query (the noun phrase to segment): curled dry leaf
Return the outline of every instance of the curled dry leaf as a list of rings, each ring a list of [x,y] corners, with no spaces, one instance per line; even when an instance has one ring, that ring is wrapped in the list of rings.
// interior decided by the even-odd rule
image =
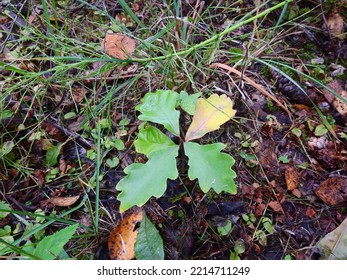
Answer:
[[[334,177],[326,180],[322,182],[316,191],[317,196],[324,202],[329,205],[333,206],[347,201],[347,179],[340,177]]]
[[[65,197],[52,197],[47,201],[57,206],[65,207],[73,205],[79,198],[80,197],[78,194],[77,196]]]
[[[101,46],[102,50],[106,52],[109,56],[116,58],[123,59],[125,59],[129,57],[134,53],[136,45],[136,41],[128,36],[119,33],[115,33],[113,34],[106,34],[106,36],[102,42]]]
[[[136,227],[138,223],[142,221],[143,217],[143,212],[140,208],[132,213],[127,214],[124,218],[114,229],[111,233],[108,239],[108,246],[110,258],[114,260],[130,260],[135,258],[134,246],[137,239],[138,231]]]

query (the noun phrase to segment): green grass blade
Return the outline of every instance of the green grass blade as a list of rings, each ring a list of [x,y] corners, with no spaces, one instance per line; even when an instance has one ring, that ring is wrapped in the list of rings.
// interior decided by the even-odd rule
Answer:
[[[96,167],[94,177],[95,175],[95,180],[96,184],[95,189],[95,204],[94,223],[94,230],[96,235],[98,234],[99,222],[99,203],[100,183],[100,170],[102,162],[101,147],[101,137],[102,139],[101,130],[101,126],[99,121],[97,121],[96,125],[98,137],[97,138],[97,148],[96,155],[97,153],[96,163]]]
[[[97,11],[108,18],[111,22],[120,28],[122,30],[127,32],[125,33],[131,33],[131,31],[118,21],[116,20],[107,13],[104,11],[95,6],[94,5],[87,2],[83,0],[76,0],[79,2]]]
[[[279,17],[274,29],[276,29],[282,22],[284,16],[286,12],[288,7],[288,3],[286,3],[283,8],[281,12],[280,17]]]
[[[327,90],[331,93],[336,97],[340,99],[347,104],[347,99],[344,98],[344,97],[337,93],[336,92],[325,85],[320,81],[311,76],[304,73],[292,67],[282,63],[274,61],[269,60],[265,60],[262,62],[268,66],[277,71],[279,71],[281,70],[271,65],[272,64],[270,63],[275,64],[290,70],[312,81]],[[287,75],[285,73],[281,72],[281,74],[282,74],[290,80],[302,90],[306,95],[306,92],[302,89],[301,89],[299,85]]]
[[[119,0],[118,2],[122,7],[127,14],[142,28],[145,28],[145,25],[141,21],[133,12],[127,3],[123,0]]]
[[[29,238],[36,233],[54,223],[55,221],[56,220],[52,220],[45,223],[31,231],[17,239],[13,244],[14,245],[18,245],[24,240]],[[85,195],[82,200],[78,205],[59,215],[58,214],[58,218],[62,218],[79,209],[84,206],[84,204],[88,197],[88,195]]]
[[[143,62],[163,60],[174,57],[179,56],[185,56],[190,54],[195,51],[203,48],[219,40],[226,35],[242,26],[262,17],[279,8],[292,1],[293,0],[285,0],[276,5],[261,12],[247,19],[238,22],[227,28],[223,31],[198,44],[191,47],[185,50],[180,51],[176,53],[171,53],[167,55],[160,56],[151,58],[144,58],[132,59],[133,62]],[[257,11],[255,10],[253,13]]]
[[[14,245],[7,242],[1,238],[0,239],[0,243],[4,244],[6,246],[12,250],[12,251],[17,253],[18,254],[22,256],[27,256],[34,260],[41,260],[41,258],[30,253]]]
[[[47,4],[46,0],[42,0],[41,2],[42,4],[44,17],[46,22],[47,28],[47,30],[50,35],[53,34],[52,30],[52,26],[50,22],[50,17]]]
[[[269,61],[269,60],[265,61],[260,59],[255,59],[255,60],[266,65],[274,70],[278,72],[289,80],[304,94],[309,98],[309,97],[306,92],[298,83],[285,73],[278,68],[272,65],[273,64],[274,64],[278,65],[295,72],[300,75],[302,75],[307,78],[317,83],[325,88],[330,91],[333,91],[327,87],[317,80],[312,77],[301,72],[285,64],[273,61]],[[312,104],[322,121],[325,126],[334,137],[336,137],[336,134],[333,128],[327,120],[323,113],[320,110],[314,102],[310,99]],[[345,99],[340,96],[346,103]],[[334,93],[334,95],[339,95],[335,93]]]

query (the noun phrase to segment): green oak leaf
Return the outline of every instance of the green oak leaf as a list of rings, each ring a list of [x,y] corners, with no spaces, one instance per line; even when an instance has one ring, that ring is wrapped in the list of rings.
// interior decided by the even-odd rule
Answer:
[[[237,190],[236,183],[232,180],[236,177],[236,173],[230,168],[234,165],[235,161],[230,155],[219,152],[226,147],[224,144],[220,143],[205,145],[201,145],[191,142],[184,142],[184,147],[185,153],[189,158],[188,166],[189,164],[188,175],[191,180],[198,179],[200,187],[205,193],[209,191],[211,187],[218,193],[225,191],[232,194],[236,194]]]
[[[152,126],[149,126],[140,130],[137,137],[138,138],[134,141],[134,145],[138,153],[142,153],[148,156],[150,153],[170,147],[176,146],[176,144],[167,136],[158,129],[157,128]]]
[[[200,93],[190,94],[184,91],[181,91],[177,99],[177,105],[181,107],[184,111],[191,115],[194,115],[198,98],[202,95]]]
[[[134,205],[141,206],[149,200],[151,196],[160,197],[164,194],[167,186],[167,178],[174,180],[178,177],[178,171],[176,165],[176,158],[178,154],[178,146],[176,145],[152,152],[148,156],[148,160],[145,164],[137,163],[132,164],[126,167],[124,171],[127,175],[117,184],[116,189],[122,192],[117,197],[121,203],[120,210],[122,213]]]
[[[177,97],[178,94],[176,92],[168,90],[158,90],[153,93],[151,92],[147,93],[142,100],[142,103],[135,107],[135,109],[141,112],[138,118],[144,121],[149,121],[160,124],[164,125],[165,128],[175,135],[179,137],[179,117],[180,113],[175,109]]]

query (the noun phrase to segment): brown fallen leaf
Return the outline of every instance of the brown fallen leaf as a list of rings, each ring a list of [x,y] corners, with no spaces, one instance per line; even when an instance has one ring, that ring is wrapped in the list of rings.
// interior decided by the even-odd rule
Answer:
[[[72,93],[73,99],[74,97],[75,102],[79,103],[83,100],[85,96],[87,91],[83,88],[82,87],[78,87],[78,88],[73,89]]]
[[[333,104],[336,110],[343,116],[347,115],[347,103],[340,98],[336,97],[335,98]],[[346,100],[347,100],[347,91],[343,90],[339,92],[340,96]]]
[[[47,201],[57,206],[65,207],[73,205],[79,198],[80,197],[78,194],[77,196],[65,197],[52,197]]]
[[[281,204],[277,201],[270,201],[268,204],[268,206],[276,212],[283,212],[283,210]]]
[[[299,184],[299,175],[295,167],[291,166],[287,168],[285,172],[285,178],[288,190],[292,190],[297,189],[297,188]]]
[[[326,85],[329,88],[337,93],[338,93],[344,90],[344,89],[341,83],[342,83],[340,80],[336,79],[334,79]],[[330,90],[324,89],[323,88],[322,92],[324,96],[331,105],[334,102],[335,98],[334,94],[329,91]]]
[[[330,33],[335,37],[341,40],[343,40],[346,38],[346,34],[344,32],[344,19],[341,15],[341,14],[335,11],[332,11],[327,18],[327,23]]]
[[[85,122],[86,116],[79,116],[77,120],[73,122],[72,122],[68,125],[68,129],[72,132],[77,132],[81,130],[83,130],[82,122],[83,124],[84,120]]]
[[[118,33],[115,33],[111,34],[106,34],[106,36],[102,42],[101,46],[102,50],[106,52],[109,56],[116,58],[123,59],[125,59],[129,57],[134,53],[136,45],[136,41],[130,37],[123,34]]]
[[[264,211],[266,208],[265,204],[261,203],[260,203],[255,206],[255,210],[254,213],[256,217],[258,217],[262,216]]]
[[[339,204],[347,201],[347,179],[340,177],[334,177],[326,180],[322,182],[316,191],[316,195],[325,203],[331,206]]]
[[[322,92],[327,101],[331,104],[342,117],[347,116],[347,102],[346,104],[347,96],[347,91],[344,90],[344,83],[342,80],[334,79],[334,80],[327,84],[326,86],[328,87],[332,90],[337,94],[340,96],[336,96],[328,90],[323,88]]]
[[[293,191],[292,189],[292,194],[298,198],[300,198],[302,195],[301,191],[298,189],[294,189]]]
[[[35,173],[34,173],[37,180],[38,185],[41,187],[43,187],[45,184],[45,172],[41,170],[36,170]]]
[[[305,215],[311,218],[316,214],[316,212],[313,208],[309,207],[308,207],[305,212]]]
[[[142,221],[143,217],[143,212],[141,208],[138,208],[135,212],[127,214],[124,218],[114,229],[111,233],[108,239],[108,246],[110,258],[113,260],[130,260],[135,258],[134,246],[137,238],[138,233],[138,229],[135,228],[137,224]]]

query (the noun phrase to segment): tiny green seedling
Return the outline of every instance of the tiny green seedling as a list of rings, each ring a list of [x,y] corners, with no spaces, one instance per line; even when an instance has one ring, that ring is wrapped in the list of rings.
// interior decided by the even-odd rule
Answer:
[[[233,260],[241,260],[240,255],[244,253],[246,249],[244,240],[240,239],[236,241],[234,245],[234,249],[230,254],[230,259]]]
[[[279,157],[279,161],[285,164],[290,162],[290,161],[287,154],[283,155]]]
[[[260,221],[262,223],[262,227],[259,228],[261,229],[256,230],[253,237],[263,246],[266,246],[267,244],[267,235],[272,235],[275,231],[275,229],[270,218],[266,217],[262,217]]]
[[[135,109],[141,112],[138,119],[163,125],[170,133],[180,138],[185,154],[189,159],[188,175],[191,180],[198,179],[200,187],[206,194],[211,188],[218,193],[224,191],[232,194],[236,193],[237,189],[234,179],[237,175],[231,168],[236,161],[229,155],[221,152],[226,145],[219,143],[201,145],[191,141],[201,137],[207,133],[215,130],[234,116],[236,111],[232,108],[233,102],[225,95],[212,95],[207,99],[194,97],[196,104],[193,120],[184,138],[181,139],[179,123],[180,112],[176,110],[177,102],[188,98],[184,92],[182,97],[177,92],[168,90],[159,90],[154,93],[147,93],[140,104]],[[141,206],[147,202],[152,196],[160,197],[164,194],[167,184],[167,179],[175,179],[179,176],[176,164],[176,160],[180,146],[175,144],[171,139],[157,128],[148,124],[140,129],[134,144],[136,151],[146,155],[149,160],[145,163],[134,163],[128,166],[124,171],[127,175],[117,184],[116,189],[122,192],[117,196],[121,203],[120,208],[121,213],[134,205]],[[190,105],[188,111],[192,112]]]
[[[227,220],[226,224],[222,226],[218,226],[217,229],[218,232],[220,236],[225,236],[229,234],[232,230],[232,222],[229,220]]]

